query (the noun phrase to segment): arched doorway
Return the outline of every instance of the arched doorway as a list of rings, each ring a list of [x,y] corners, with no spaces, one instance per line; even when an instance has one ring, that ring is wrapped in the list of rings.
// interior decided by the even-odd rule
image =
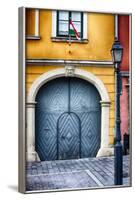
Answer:
[[[35,116],[36,96],[39,90],[43,85],[52,80],[58,78],[66,76],[66,69],[62,68],[57,68],[59,69],[52,70],[43,74],[36,79],[31,86],[27,99],[27,127],[26,131],[27,151],[26,153],[27,157],[27,161],[31,161],[40,160],[38,155],[36,151],[35,150]],[[95,75],[91,73],[81,69],[75,68],[73,77],[77,77],[87,81],[95,87],[99,93],[101,98],[100,105],[101,103],[101,139],[100,148],[98,152],[97,156],[106,156],[109,152],[112,156],[112,150],[109,146],[109,119],[110,101],[108,93],[106,88],[102,81],[96,76]]]
[[[101,139],[101,108],[100,102],[101,98],[95,86],[92,84],[82,79],[73,77],[75,78],[60,77],[52,80],[43,85],[39,90],[36,96],[35,123],[35,144],[36,150],[39,156],[40,160],[72,159],[79,158],[91,157],[96,156],[100,147]]]

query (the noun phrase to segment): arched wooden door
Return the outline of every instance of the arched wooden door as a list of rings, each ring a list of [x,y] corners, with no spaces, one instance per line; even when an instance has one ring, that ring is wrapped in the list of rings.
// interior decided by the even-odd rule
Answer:
[[[36,136],[35,140],[36,146],[36,150],[41,160],[71,159],[89,157],[95,157],[100,147],[101,137],[101,119],[100,98],[99,94],[97,90],[93,85],[86,81],[78,78],[68,78],[64,77],[62,78],[58,78],[51,81],[44,85],[40,88],[36,97],[36,103],[35,124]]]
[[[69,159],[80,158],[81,156],[81,122],[79,118],[75,113],[69,111],[67,112],[66,112],[61,115],[60,116],[57,123],[57,155],[58,159]]]

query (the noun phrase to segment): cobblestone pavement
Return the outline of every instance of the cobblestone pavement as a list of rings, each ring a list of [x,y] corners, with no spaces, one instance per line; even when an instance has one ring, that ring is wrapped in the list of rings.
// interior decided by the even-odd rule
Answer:
[[[26,168],[26,190],[28,191],[43,190],[70,189],[85,188],[96,187],[113,186],[114,184],[114,158],[112,157],[102,157],[98,158],[88,158],[72,160],[58,160],[54,161],[34,162],[28,162]],[[123,185],[128,186],[130,185],[129,176],[129,156],[124,156],[123,159]]]

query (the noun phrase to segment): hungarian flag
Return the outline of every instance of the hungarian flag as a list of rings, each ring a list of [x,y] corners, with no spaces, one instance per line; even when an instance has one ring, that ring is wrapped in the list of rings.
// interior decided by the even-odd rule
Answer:
[[[78,40],[80,40],[80,36],[75,27],[71,19],[70,20],[70,27],[69,34],[72,35],[70,36],[75,35]]]

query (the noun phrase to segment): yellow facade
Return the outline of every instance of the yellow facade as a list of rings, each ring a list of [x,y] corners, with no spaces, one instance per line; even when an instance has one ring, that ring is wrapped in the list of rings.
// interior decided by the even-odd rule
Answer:
[[[87,14],[88,39],[88,43],[84,44],[80,43],[72,43],[70,46],[68,42],[52,42],[51,38],[52,32],[52,11],[47,11],[41,10],[40,13],[39,28],[40,28],[39,32],[40,32],[41,39],[37,41],[38,40],[27,40],[27,58],[37,58],[58,59],[68,59],[89,60],[111,60],[111,56],[110,51],[112,44],[114,40],[114,16],[110,14]],[[34,24],[29,27],[29,29],[33,29]],[[34,30],[28,30],[31,32]]]
[[[26,55],[27,59],[53,59],[76,60],[82,60],[105,61],[111,61],[111,56],[110,51],[112,44],[114,40],[114,15],[108,14],[104,14],[88,13],[87,16],[88,38],[88,43],[73,43],[69,44],[68,42],[56,42],[52,41],[51,37],[52,33],[52,11],[40,10],[39,27],[40,27],[39,31],[41,39],[37,40],[26,40]],[[77,67],[90,72],[98,77],[104,84],[108,92],[110,99],[111,103],[110,110],[110,124],[109,141],[112,145],[114,141],[114,128],[115,106],[115,89],[114,68],[111,66],[100,66],[78,66]],[[51,70],[66,67],[64,66],[49,66],[27,65],[26,72],[26,79],[27,93],[28,95],[29,89],[34,81],[42,74]],[[34,24],[29,27],[30,31],[28,32],[32,32],[33,26],[35,26],[33,21],[30,22]],[[30,16],[30,14],[26,16]]]

